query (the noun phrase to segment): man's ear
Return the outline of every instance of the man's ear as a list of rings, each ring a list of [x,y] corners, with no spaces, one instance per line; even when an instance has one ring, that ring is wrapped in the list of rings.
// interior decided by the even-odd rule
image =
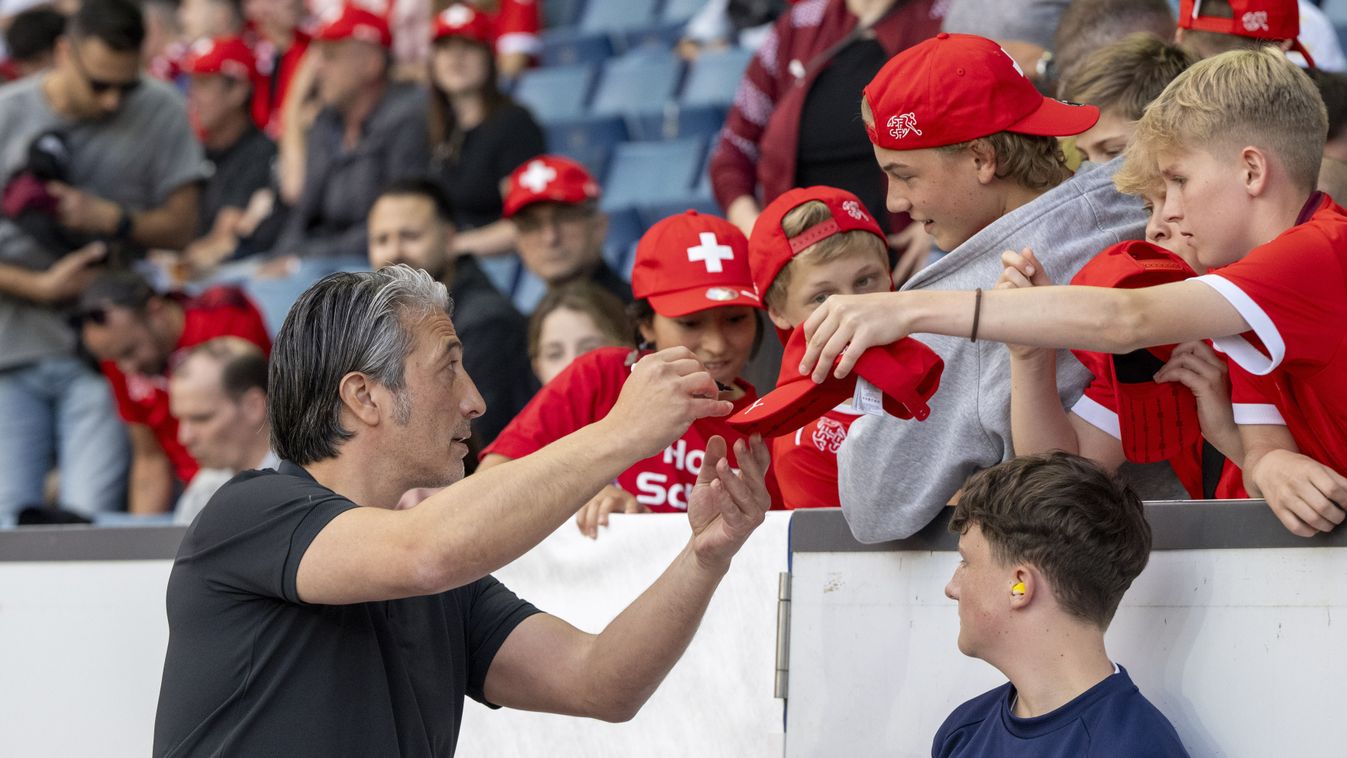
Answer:
[[[1240,163],[1241,177],[1247,193],[1252,197],[1259,197],[1267,190],[1269,162],[1268,156],[1262,149],[1252,146],[1246,146],[1240,152]]]
[[[1019,564],[1013,571],[1008,591],[1011,610],[1017,610],[1027,608],[1040,588],[1037,573],[1027,566]]]
[[[246,391],[240,400],[246,417],[250,424],[256,424],[260,427],[265,427],[267,422],[267,415],[268,407],[266,394],[262,389],[255,387]]]
[[[979,183],[989,185],[995,180],[997,169],[997,157],[995,149],[989,141],[984,139],[976,139],[968,146],[968,152],[974,166]]]
[[[370,427],[377,427],[383,418],[378,396],[379,386],[362,372],[350,372],[343,377],[339,385],[339,394],[343,409],[343,415],[348,415],[358,424]]]

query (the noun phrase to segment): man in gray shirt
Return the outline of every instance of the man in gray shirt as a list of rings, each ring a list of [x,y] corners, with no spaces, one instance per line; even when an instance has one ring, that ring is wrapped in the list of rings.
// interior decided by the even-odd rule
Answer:
[[[127,441],[105,380],[75,355],[76,339],[59,305],[77,295],[111,247],[177,249],[190,240],[196,223],[197,184],[203,177],[202,151],[191,132],[181,98],[170,87],[141,77],[139,51],[145,32],[140,11],[132,0],[86,0],[57,44],[54,69],[0,88],[0,184],[5,186],[4,216],[0,218],[0,521],[7,521],[18,508],[42,501],[44,477],[55,462],[61,472],[61,503],[84,512],[117,508],[125,498],[128,457]],[[38,170],[30,156],[30,143],[43,134],[47,165]],[[60,180],[51,182],[53,163],[59,168]]]
[[[1136,202],[1119,194],[1111,185],[1112,165],[1088,169],[1072,179],[1054,135],[1079,134],[1098,119],[1098,110],[1043,98],[999,45],[982,37],[942,34],[894,57],[866,88],[863,114],[882,169],[889,178],[889,210],[910,213],[949,254],[908,281],[903,290],[993,288],[1002,269],[1001,252],[1030,246],[1047,252],[1041,259],[1053,281],[1065,281],[1104,247],[1144,233],[1144,215]],[[843,509],[855,536],[866,543],[904,537],[921,529],[947,504],[970,473],[1014,457],[1010,420],[1011,362],[1003,345],[923,334],[921,339],[942,356],[946,366],[930,417],[921,423],[886,417],[865,417],[855,422],[839,453],[839,487]],[[1088,383],[1089,373],[1065,350],[1058,355],[1057,386],[1065,407],[1075,403]],[[1138,483],[1148,496],[1181,495],[1182,490],[1167,467],[1149,467]]]

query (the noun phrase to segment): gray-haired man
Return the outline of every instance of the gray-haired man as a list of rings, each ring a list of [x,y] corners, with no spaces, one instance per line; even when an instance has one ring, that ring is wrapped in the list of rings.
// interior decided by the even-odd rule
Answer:
[[[686,349],[665,350],[638,361],[610,415],[538,452],[460,481],[469,423],[485,406],[465,370],[446,289],[423,272],[400,265],[370,273],[330,275],[300,297],[277,337],[271,358],[270,391],[273,447],[283,461],[278,472],[247,472],[224,487],[194,522],[181,546],[167,589],[170,636],[155,732],[155,755],[332,755],[448,756],[455,750],[464,693],[493,705],[619,720],[632,717],[682,654],[731,559],[770,506],[763,480],[768,458],[762,441],[735,449],[743,474],[728,469],[723,440],[713,439],[689,505],[692,539],[663,575],[599,635],[585,634],[519,599],[489,575],[542,540],[622,470],[674,441],[699,417],[729,413],[710,375]],[[410,510],[393,509],[404,491],[450,485]]]

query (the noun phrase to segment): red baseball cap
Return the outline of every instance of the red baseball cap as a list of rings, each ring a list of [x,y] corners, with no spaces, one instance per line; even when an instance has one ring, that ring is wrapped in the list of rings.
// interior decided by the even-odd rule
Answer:
[[[189,75],[221,75],[240,80],[249,81],[257,75],[256,54],[238,37],[222,37],[213,39],[202,39],[195,42],[191,47],[182,64],[182,70]]]
[[[1067,136],[1081,133],[1094,126],[1100,115],[1095,106],[1066,103],[1042,96],[1011,56],[994,41],[975,35],[941,33],[892,57],[862,91],[874,120],[866,128],[872,143],[886,149],[907,150],[954,145],[1003,131],[1044,136]]]
[[[503,205],[503,217],[510,218],[527,206],[540,202],[551,202],[573,204],[600,198],[601,190],[597,182],[582,164],[565,157],[554,155],[543,155],[528,161],[514,170],[510,177],[508,189]]]
[[[1300,29],[1298,1],[1294,0],[1226,0],[1233,13],[1229,18],[1202,14],[1202,0],[1180,0],[1178,28],[1196,30],[1264,40],[1292,40],[1292,48],[1302,54],[1310,66],[1314,66],[1313,59],[1298,39]]]
[[[312,38],[316,40],[333,42],[354,39],[387,48],[392,47],[392,37],[389,25],[385,17],[350,3],[346,3],[338,7],[334,7],[320,19],[320,23]]]
[[[666,317],[674,318],[710,308],[734,306],[762,307],[760,296],[753,283],[748,261],[747,240],[738,228],[721,218],[689,210],[682,214],[666,217],[651,227],[638,242],[631,280],[633,296],[638,299],[648,299],[655,312]]]
[[[794,257],[810,247],[834,235],[857,230],[872,233],[887,246],[887,238],[857,196],[845,190],[827,186],[791,189],[768,204],[757,218],[749,240],[749,263],[758,292],[765,295],[782,270]],[[810,201],[823,202],[832,216],[792,238],[787,237],[783,227],[783,219],[794,209]],[[777,329],[783,344],[788,339],[789,331]]]
[[[1120,355],[1083,351],[1072,352],[1095,376],[1112,379],[1122,445],[1127,459],[1137,463],[1149,463],[1167,460],[1188,452],[1202,435],[1195,397],[1187,387],[1178,382],[1156,383],[1152,377],[1170,358],[1175,347],[1171,344],[1143,349]],[[1196,275],[1189,265],[1175,254],[1145,241],[1128,241],[1107,248],[1083,267],[1071,281],[1072,285],[1118,288],[1139,288],[1185,280]]]
[[[488,17],[471,6],[461,3],[453,3],[435,17],[432,40],[436,41],[449,37],[462,37],[488,46],[493,44],[496,36],[491,21]]]
[[[910,338],[866,350],[856,362],[853,372],[843,379],[837,379],[830,373],[823,383],[817,385],[809,375],[800,375],[797,369],[805,354],[807,343],[802,326],[792,332],[786,345],[776,388],[727,420],[732,425],[746,433],[757,433],[769,438],[792,433],[854,395],[857,376],[863,378],[882,390],[884,410],[890,415],[904,419],[926,420],[930,412],[928,402],[938,389],[943,367],[943,360],[925,344]]]

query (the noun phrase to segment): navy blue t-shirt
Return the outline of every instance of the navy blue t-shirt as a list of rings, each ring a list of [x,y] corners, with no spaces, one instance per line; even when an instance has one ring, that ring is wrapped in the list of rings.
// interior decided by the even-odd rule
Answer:
[[[1032,718],[1018,718],[1009,710],[1016,690],[1008,683],[964,703],[950,715],[937,733],[932,746],[932,758],[978,757],[989,758],[1020,756],[1040,758],[1189,758],[1172,724],[1139,691],[1123,668],[1065,705],[1047,714]]]

